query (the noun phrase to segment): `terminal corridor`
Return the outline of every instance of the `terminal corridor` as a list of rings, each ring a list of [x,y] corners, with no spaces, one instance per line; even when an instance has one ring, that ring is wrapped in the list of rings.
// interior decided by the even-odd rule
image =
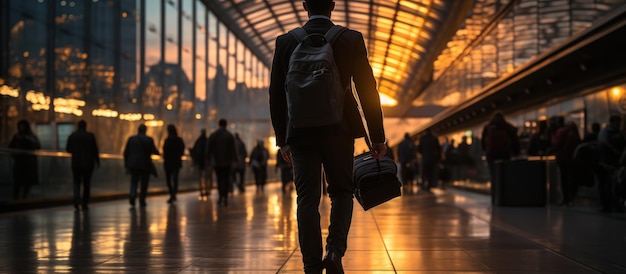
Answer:
[[[217,193],[202,201],[195,192],[181,194],[173,206],[166,203],[167,195],[155,195],[148,198],[147,207],[130,208],[127,199],[95,203],[86,211],[76,211],[70,206],[15,212],[0,215],[0,272],[7,273],[301,273],[303,265],[297,241],[296,206],[295,192],[283,196],[278,183],[271,183],[264,194],[256,194],[252,191],[232,194],[228,207],[216,205]],[[491,207],[489,196],[455,189],[434,189],[432,193],[423,193],[414,189],[405,191],[404,195],[365,213],[356,203],[344,264],[347,273],[626,273],[626,247],[624,233],[626,226],[624,215],[598,214],[595,209],[580,207]],[[329,200],[325,195],[321,206],[322,228],[328,226]]]

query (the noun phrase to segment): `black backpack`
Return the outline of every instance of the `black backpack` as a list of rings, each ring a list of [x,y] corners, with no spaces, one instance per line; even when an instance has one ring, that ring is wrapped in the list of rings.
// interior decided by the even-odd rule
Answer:
[[[325,35],[314,33],[309,35],[303,28],[297,28],[289,32],[299,43],[291,55],[285,82],[289,119],[293,127],[300,128],[313,127],[336,124],[342,120],[344,101],[348,88],[342,86],[331,43],[347,28],[335,25],[329,29]]]

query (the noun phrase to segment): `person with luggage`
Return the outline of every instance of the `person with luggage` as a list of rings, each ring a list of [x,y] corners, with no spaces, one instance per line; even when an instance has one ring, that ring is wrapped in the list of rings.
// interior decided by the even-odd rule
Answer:
[[[327,273],[343,273],[342,259],[347,248],[347,237],[352,217],[354,192],[353,172],[354,138],[365,137],[365,132],[355,99],[348,90],[352,79],[367,121],[372,144],[372,157],[381,159],[386,153],[385,138],[380,100],[375,79],[368,58],[363,35],[357,31],[335,26],[330,18],[336,2],[330,0],[305,0],[303,6],[310,18],[303,27],[277,37],[275,53],[273,58],[269,91],[270,97],[270,113],[277,144],[286,160],[293,163],[298,204],[297,211],[300,248],[306,273],[321,273],[325,267]],[[321,80],[312,82],[313,90],[329,92],[295,93],[307,85],[296,71],[289,70],[291,57],[297,47],[323,51],[334,55],[321,54],[322,58],[333,55],[333,59],[325,59],[329,67],[315,69],[305,60],[301,65],[310,69],[306,75],[320,76],[329,73],[335,77],[315,77]],[[323,248],[319,209],[322,187],[322,167],[328,183],[327,191],[331,201],[331,215],[326,244],[326,254],[322,258]],[[328,34],[328,43],[318,49],[306,44],[324,41],[319,37]],[[312,34],[308,43],[300,43],[302,37]],[[302,55],[315,60],[319,55]],[[333,88],[319,88],[318,84],[327,85]],[[320,98],[299,98],[308,95]],[[338,102],[333,106],[325,102],[332,102]],[[337,81],[326,81],[326,79],[340,79]]]
[[[520,149],[519,139],[517,135],[517,129],[505,120],[504,115],[500,112],[496,112],[488,124],[484,126],[482,133],[482,142],[481,144],[486,157],[490,174],[492,199],[492,202],[495,202],[496,172],[495,162],[499,160],[504,161],[510,160],[514,156],[519,155]]]

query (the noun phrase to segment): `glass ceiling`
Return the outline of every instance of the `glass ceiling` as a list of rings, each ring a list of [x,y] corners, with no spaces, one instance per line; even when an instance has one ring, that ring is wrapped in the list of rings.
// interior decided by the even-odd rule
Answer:
[[[439,33],[453,5],[454,0],[338,0],[331,16],[333,22],[362,32],[370,55],[370,59],[383,101],[386,105],[409,104],[424,87],[414,87],[411,80],[421,73],[432,73],[417,68],[430,67],[433,65],[424,66],[421,62],[434,59],[431,55],[438,55],[440,51],[430,50],[434,39]],[[214,10],[218,16],[229,19],[231,29],[238,29],[238,33],[259,56],[269,66],[273,57],[275,40],[277,36],[304,24],[308,18],[300,0],[222,0],[216,1],[206,0],[207,5]]]

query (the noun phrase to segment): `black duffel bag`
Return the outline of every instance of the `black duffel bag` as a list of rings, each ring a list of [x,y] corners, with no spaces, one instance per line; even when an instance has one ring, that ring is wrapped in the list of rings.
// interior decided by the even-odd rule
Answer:
[[[383,157],[377,160],[372,157],[370,152],[366,152],[355,157],[354,164],[355,197],[359,203],[366,211],[374,207],[392,199],[401,196],[401,191],[402,185],[397,176],[397,167],[395,162],[387,156]]]

